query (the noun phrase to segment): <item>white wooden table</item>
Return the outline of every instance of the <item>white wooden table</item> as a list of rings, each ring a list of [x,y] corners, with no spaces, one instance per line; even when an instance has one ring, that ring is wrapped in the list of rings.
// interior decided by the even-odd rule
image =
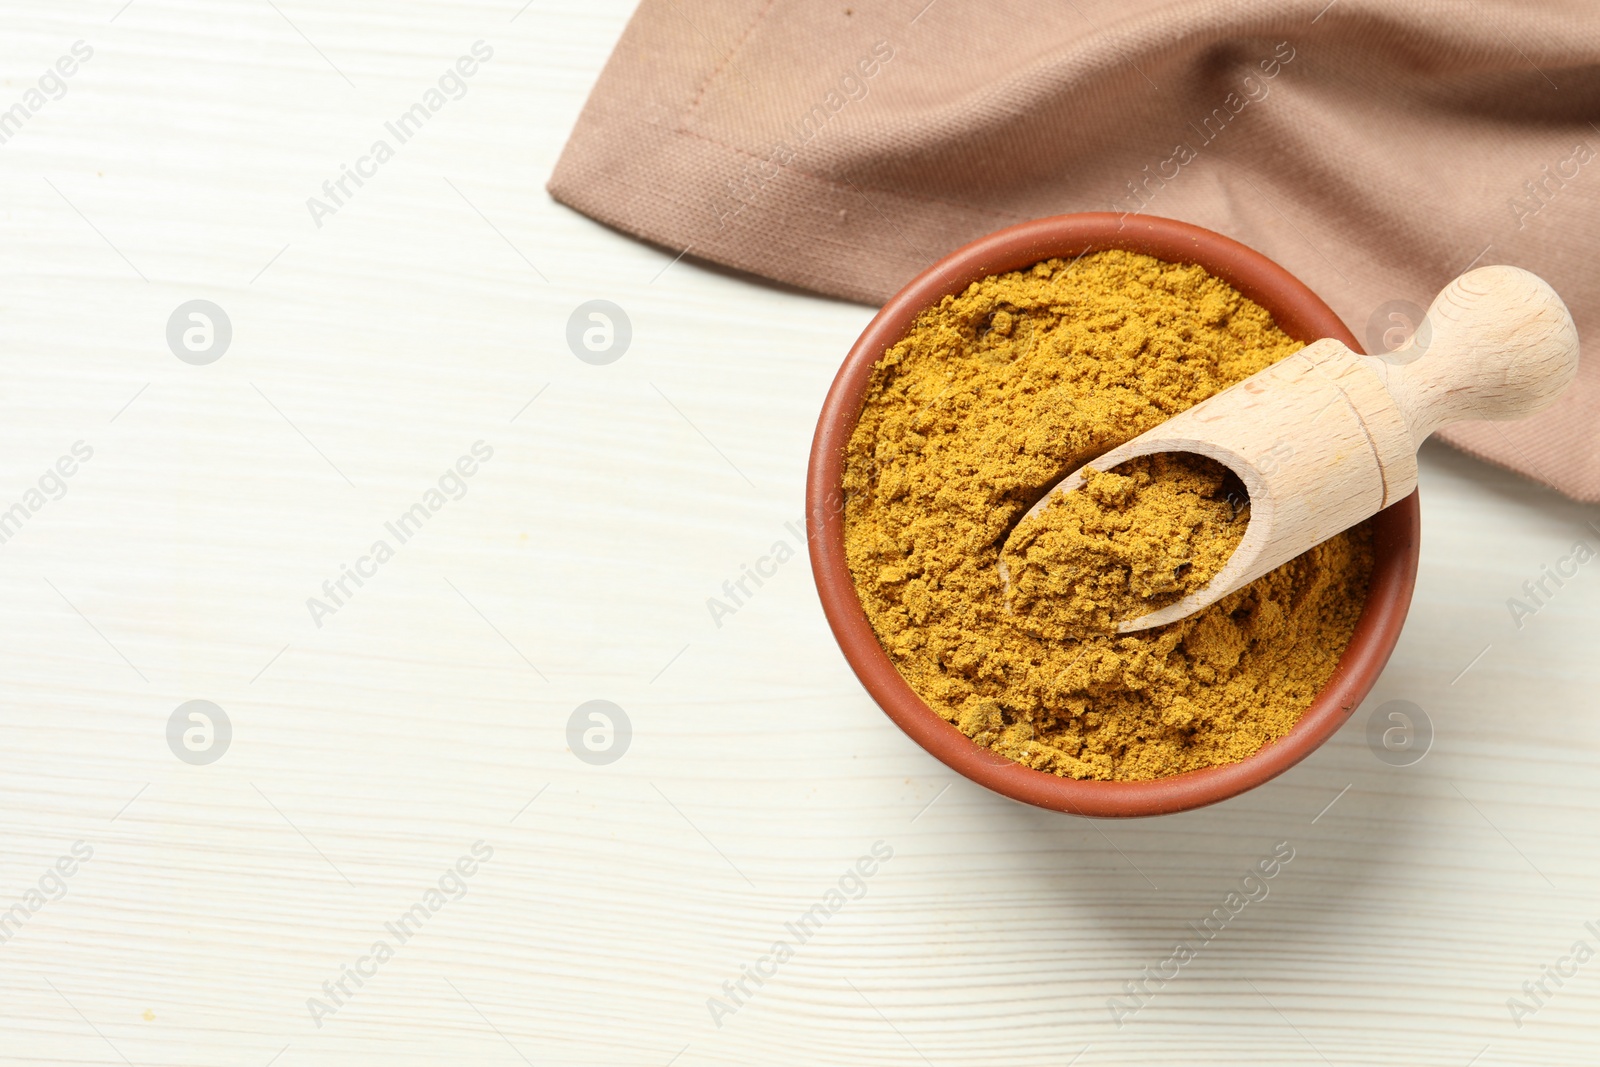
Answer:
[[[81,39],[94,51],[0,146],[0,516],[13,515],[0,555],[0,937],[0,1062],[38,1064],[1118,1064],[1594,1064],[1600,963],[1567,959],[1575,940],[1600,950],[1598,565],[1585,565],[1518,629],[1505,603],[1580,539],[1600,548],[1597,512],[1435,446],[1423,457],[1424,550],[1412,616],[1391,665],[1351,726],[1289,775],[1240,799],[1186,816],[1094,824],[1017,806],[954,777],[899,733],[857,686],[825,626],[803,557],[788,561],[718,627],[704,602],[793,532],[814,416],[839,360],[871,310],[762,287],[626,240],[550,202],[541,188],[630,5],[268,0],[13,0],[0,15],[0,112],[18,102]],[[1118,1028],[1107,1003],[1171,952],[1280,841],[1293,861]],[[1431,753],[1411,767],[1388,766],[1366,744],[1368,714],[1391,699],[1420,705],[1437,730]],[[361,163],[371,144],[480,39],[493,53],[391,159]],[[594,366],[567,348],[568,316],[592,298],[624,308],[633,336],[621,359]],[[591,699],[624,708],[632,741],[613,763],[591,765],[568,748],[568,718]],[[233,334],[220,359],[197,366],[168,348],[168,317],[192,299],[221,307]],[[169,746],[169,719],[194,699],[223,709],[232,738],[196,736]],[[317,226],[306,204],[345,164],[369,172]],[[858,895],[800,940],[787,930],[843,880]],[[427,494],[478,441],[490,456],[427,507]],[[1522,987],[1556,966],[1572,973],[1535,1000]],[[404,543],[385,525],[423,506]],[[844,877],[875,846],[893,857]]]

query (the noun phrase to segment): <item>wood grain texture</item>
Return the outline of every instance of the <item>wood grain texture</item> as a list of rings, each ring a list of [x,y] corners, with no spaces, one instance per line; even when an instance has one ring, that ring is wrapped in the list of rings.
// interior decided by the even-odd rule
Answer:
[[[1518,1029],[1505,1002],[1600,921],[1596,564],[1572,562],[1574,541],[1600,546],[1597,512],[1432,445],[1423,449],[1424,554],[1411,622],[1371,701],[1333,742],[1279,781],[1214,809],[1130,824],[1095,824],[1012,805],[951,776],[897,732],[859,690],[826,629],[802,556],[786,561],[716,626],[705,603],[793,534],[813,419],[838,361],[871,312],[758,285],[634,243],[550,203],[541,185],[628,12],[627,4],[180,2],[18,3],[0,15],[0,111],[81,39],[95,54],[0,150],[0,512],[25,496],[78,440],[94,453],[0,548],[0,907],[24,897],[80,839],[94,852],[0,947],[0,1062],[23,1064],[1069,1064],[1591,1064],[1600,963],[1587,964]],[[305,206],[480,39],[494,57],[318,229]],[[494,457],[319,628],[306,607],[479,440]],[[1295,850],[1278,877],[1119,1029],[1106,1002],[1163,959],[1279,841]],[[494,855],[319,1028],[306,1007],[480,840]],[[714,1024],[707,1007],[881,840],[894,855],[733,1014]],[[1433,720],[1434,748],[1414,767],[1386,766],[1366,744],[1368,715],[1389,700],[1412,700]],[[190,299],[213,300],[232,319],[232,347],[208,367],[181,363],[166,347],[167,318]],[[616,763],[591,767],[567,749],[567,720],[578,704],[603,697],[627,709],[633,742]],[[634,334],[621,360],[594,367],[567,350],[567,317],[591,298],[622,305]],[[167,748],[168,717],[193,698],[225,708],[234,738],[216,763],[192,767]],[[1573,572],[1517,620],[1506,606],[1548,566]]]

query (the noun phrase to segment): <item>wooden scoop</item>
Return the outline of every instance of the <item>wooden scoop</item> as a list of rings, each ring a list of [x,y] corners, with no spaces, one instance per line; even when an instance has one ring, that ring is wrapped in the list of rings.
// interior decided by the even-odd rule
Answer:
[[[1131,459],[1156,453],[1185,452],[1211,457],[1236,473],[1248,492],[1251,511],[1246,533],[1230,559],[1206,586],[1161,609],[1118,625],[1121,633],[1177,622],[1412,493],[1417,483],[1417,448],[1437,428],[1468,419],[1506,420],[1524,417],[1553,403],[1572,380],[1578,367],[1578,334],[1565,304],[1541,278],[1515,267],[1489,266],[1461,275],[1437,296],[1410,342],[1382,358],[1357,354],[1335,339],[1322,339],[1084,465],[1105,472]],[[1083,485],[1082,467],[1053,487],[1024,517],[1042,511],[1056,492],[1070,492]],[[1002,561],[1001,572],[1009,593],[1009,577]]]

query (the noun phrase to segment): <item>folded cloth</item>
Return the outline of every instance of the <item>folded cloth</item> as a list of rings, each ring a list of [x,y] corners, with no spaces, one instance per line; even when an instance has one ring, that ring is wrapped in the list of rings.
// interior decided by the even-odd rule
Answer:
[[[1509,262],[1543,276],[1570,305],[1586,347],[1600,327],[1600,272],[1588,263],[1600,225],[1600,10],[1593,0],[1274,0],[642,0],[595,87],[548,185],[553,197],[611,226],[681,252],[832,296],[879,303],[945,252],[1002,226],[1046,215],[1097,209],[1175,217],[1227,234],[1278,261],[1320,293],[1371,351],[1396,347],[1447,281],[1472,266]],[[1522,423],[1464,423],[1442,434],[1451,444],[1586,501],[1600,500],[1600,361],[1589,361],[1558,405]]]

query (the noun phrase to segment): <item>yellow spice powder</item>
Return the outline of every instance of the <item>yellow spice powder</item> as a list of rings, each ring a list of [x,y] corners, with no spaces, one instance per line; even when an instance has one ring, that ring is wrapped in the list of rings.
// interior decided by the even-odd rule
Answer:
[[[1238,761],[1289,731],[1333,672],[1362,608],[1373,557],[1365,526],[1337,536],[1192,617],[1165,626],[1118,637],[1113,623],[1143,603],[1180,595],[1231,552],[1243,527],[1216,473],[1186,456],[1099,472],[1083,502],[1056,501],[1020,531],[1011,605],[997,569],[1002,544],[1025,511],[1062,477],[1101,454],[1300,348],[1261,308],[1200,268],[1121,251],[1107,251],[983,279],[924,312],[877,366],[847,452],[844,482],[846,545],[851,571],[870,623],[900,673],[929,706],[976,741],[1029,766],[1076,778],[1142,780]],[[1118,549],[1115,524],[1129,523]]]
[[[1048,640],[1075,639],[1089,632],[1115,633],[1118,622],[1134,619],[1171,604],[1205,585],[1222,569],[1242,539],[1250,514],[1242,486],[1221,463],[1194,454],[1157,454],[1132,460],[1109,472],[1086,470],[1084,486],[1069,494],[1056,493],[1042,511],[1021,521],[1005,543],[1000,556],[1009,573],[1009,606],[1026,631]]]

